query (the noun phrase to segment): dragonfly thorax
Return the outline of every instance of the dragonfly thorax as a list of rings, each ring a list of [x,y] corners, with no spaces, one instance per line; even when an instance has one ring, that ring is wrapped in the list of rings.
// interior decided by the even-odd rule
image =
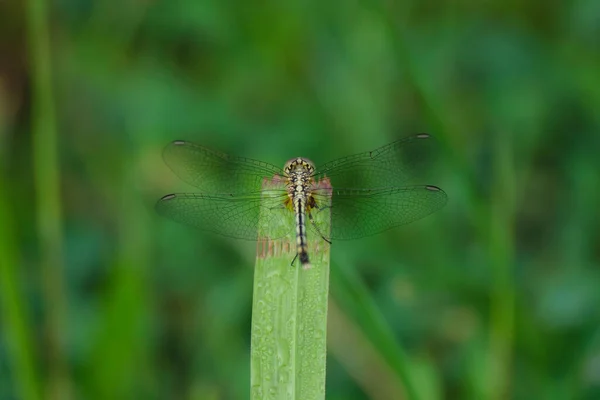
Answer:
[[[309,194],[312,183],[312,178],[315,168],[313,162],[305,158],[299,157],[289,160],[284,167],[284,172],[287,178],[287,189],[289,197],[294,200],[301,198],[306,198]]]

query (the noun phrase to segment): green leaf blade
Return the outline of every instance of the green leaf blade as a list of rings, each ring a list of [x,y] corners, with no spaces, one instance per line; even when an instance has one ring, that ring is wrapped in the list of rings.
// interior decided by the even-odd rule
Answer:
[[[267,226],[260,221],[254,284],[251,347],[251,399],[325,399],[325,391],[327,306],[329,277],[329,244],[312,230],[308,229],[309,256],[313,268],[303,269],[298,261],[290,265],[296,254],[294,214],[282,206],[281,210],[264,209],[264,212],[280,212],[281,216],[275,223],[273,218],[264,218],[272,222]],[[312,212],[316,223],[325,222],[324,218],[329,218],[329,213]],[[273,236],[281,239],[271,240]]]

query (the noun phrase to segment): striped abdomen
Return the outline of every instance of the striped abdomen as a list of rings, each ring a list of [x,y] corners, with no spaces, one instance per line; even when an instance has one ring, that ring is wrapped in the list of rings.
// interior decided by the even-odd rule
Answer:
[[[294,199],[294,207],[296,227],[296,238],[297,254],[301,264],[305,268],[309,268],[310,264],[308,254],[306,232],[306,223],[305,225],[306,215],[305,211],[306,209],[306,199],[302,196],[298,196],[298,198]]]

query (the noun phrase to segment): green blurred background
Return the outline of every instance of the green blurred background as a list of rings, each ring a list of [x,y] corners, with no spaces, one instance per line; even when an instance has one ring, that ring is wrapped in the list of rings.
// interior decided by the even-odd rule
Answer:
[[[157,198],[173,191],[188,190],[161,161],[160,151],[169,140],[187,139],[227,152],[280,164],[298,154],[319,162],[374,148],[413,133],[430,132],[440,140],[437,174],[428,183],[443,187],[451,199],[441,213],[372,238],[333,244],[328,342],[327,399],[401,399],[411,392],[421,399],[600,399],[600,161],[600,1],[588,0],[566,2],[470,1],[276,1],[242,2],[222,0],[123,1],[55,0],[0,1],[0,399],[243,399],[249,397],[249,354],[254,244],[197,232],[158,217],[152,209]]]

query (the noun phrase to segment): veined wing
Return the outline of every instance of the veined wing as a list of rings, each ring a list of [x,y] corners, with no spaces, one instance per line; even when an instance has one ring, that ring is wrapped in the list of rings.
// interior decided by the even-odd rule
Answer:
[[[332,207],[314,208],[311,213],[330,212],[331,222],[331,236],[326,239],[339,240],[354,239],[373,235],[420,219],[442,208],[447,203],[447,196],[445,192],[436,186],[413,186],[400,188],[360,189],[332,189]],[[318,205],[324,202],[323,196],[327,196],[326,191],[316,190],[313,194]],[[325,228],[307,221],[307,224],[312,226],[319,232],[326,232]]]
[[[259,192],[237,195],[211,195],[187,193],[181,194],[171,194],[163,197],[156,203],[156,209],[158,213],[175,221],[192,227],[229,237],[248,240],[257,240],[257,232],[260,213],[264,223],[283,219],[283,213],[290,211],[284,208],[283,203],[287,195],[280,190],[265,190]]]
[[[238,157],[215,151],[200,145],[185,141],[178,140],[167,145],[163,152],[163,157],[166,163],[179,178],[207,193],[229,194],[236,193],[247,193],[259,191],[265,177],[269,179],[276,175],[283,175],[282,169],[268,163],[243,157]]]
[[[316,180],[319,181],[324,178],[330,178],[332,186],[337,188],[368,187],[372,188],[405,186],[407,182],[412,181],[414,177],[425,170],[435,147],[435,141],[433,137],[427,134],[418,134],[401,139],[374,150],[345,157],[329,162],[319,167],[314,175]]]

